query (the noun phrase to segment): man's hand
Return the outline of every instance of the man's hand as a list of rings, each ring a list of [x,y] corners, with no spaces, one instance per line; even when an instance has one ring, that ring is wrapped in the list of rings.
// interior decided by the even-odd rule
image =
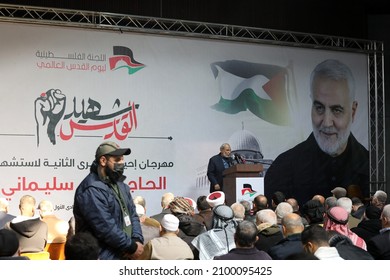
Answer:
[[[214,188],[216,191],[220,191],[221,189],[219,184],[216,184],[214,187]]]
[[[144,247],[142,243],[138,242],[135,243],[139,246],[137,246],[137,249],[133,254],[129,255],[129,259],[133,259],[131,260],[137,259],[141,256],[144,250]]]
[[[137,241],[136,243],[137,245],[137,249],[133,254],[127,253],[126,252],[123,256],[124,259],[128,259],[135,260],[139,258],[142,254],[144,250],[144,248],[143,244]]]

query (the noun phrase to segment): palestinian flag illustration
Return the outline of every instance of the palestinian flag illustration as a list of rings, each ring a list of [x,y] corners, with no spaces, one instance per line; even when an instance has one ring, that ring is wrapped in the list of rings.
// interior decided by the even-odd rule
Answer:
[[[253,190],[251,185],[249,184],[244,184],[242,190],[241,189],[241,194],[242,196],[247,195],[249,195],[249,197],[253,197],[257,192]]]
[[[292,72],[288,67],[282,67],[274,65],[253,63],[244,61],[234,60],[230,60],[222,62],[216,62],[210,65],[215,78],[219,84],[220,95],[220,99],[218,103],[212,106],[213,109],[229,114],[235,114],[247,110],[265,121],[276,125],[285,126],[291,125],[291,109],[290,103],[295,97],[295,92],[291,86]]]
[[[128,70],[128,74],[131,75],[135,73],[145,67],[145,65],[136,61],[134,58],[133,53],[131,49],[123,46],[114,46],[113,49],[113,54],[114,56],[109,58],[110,70],[117,70],[123,68],[127,68]]]

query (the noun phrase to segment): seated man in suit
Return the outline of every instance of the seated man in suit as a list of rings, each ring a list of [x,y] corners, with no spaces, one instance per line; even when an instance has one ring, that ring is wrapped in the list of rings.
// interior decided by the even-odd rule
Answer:
[[[301,234],[304,229],[304,226],[302,222],[302,218],[297,214],[293,213],[289,213],[284,216],[281,221],[284,238],[269,249],[268,254],[274,259],[278,260],[282,260],[286,259],[289,255],[303,252],[303,248],[301,240]]]

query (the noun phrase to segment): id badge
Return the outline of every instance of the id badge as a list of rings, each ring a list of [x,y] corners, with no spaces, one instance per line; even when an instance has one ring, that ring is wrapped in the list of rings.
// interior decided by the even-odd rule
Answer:
[[[125,225],[126,227],[131,225],[130,217],[127,215],[125,215],[124,218]]]

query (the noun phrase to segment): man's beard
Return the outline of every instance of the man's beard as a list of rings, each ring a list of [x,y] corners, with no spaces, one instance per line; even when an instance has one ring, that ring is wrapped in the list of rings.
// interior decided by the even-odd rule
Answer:
[[[317,143],[322,151],[327,154],[333,157],[340,155],[344,151],[347,144],[350,133],[351,123],[345,129],[341,131],[337,131],[334,127],[328,128],[322,128],[324,127],[317,128],[313,123],[313,133]],[[333,138],[331,139],[320,132],[320,131],[328,133],[337,133],[336,139],[332,139],[336,136],[330,136]]]
[[[124,164],[120,164],[116,163],[114,165],[114,169],[111,169],[108,165],[105,167],[105,171],[108,177],[112,183],[116,183],[119,181],[123,181],[124,177],[123,175],[124,169]]]

